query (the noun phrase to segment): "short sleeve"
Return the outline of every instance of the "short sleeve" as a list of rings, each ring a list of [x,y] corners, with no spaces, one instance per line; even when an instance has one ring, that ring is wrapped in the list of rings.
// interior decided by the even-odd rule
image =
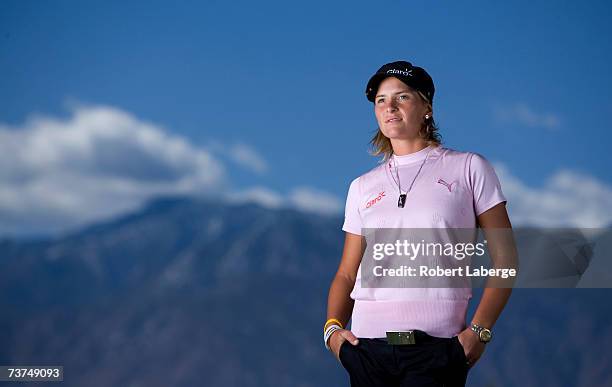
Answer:
[[[360,197],[359,182],[359,178],[356,178],[351,182],[346,200],[345,211],[345,217],[342,229],[343,231],[358,235],[362,235],[362,222],[359,210]]]
[[[474,208],[477,216],[498,204],[507,201],[502,191],[500,182],[496,173],[489,161],[479,154],[473,153],[470,158],[469,164],[469,179],[473,194],[474,204]]]

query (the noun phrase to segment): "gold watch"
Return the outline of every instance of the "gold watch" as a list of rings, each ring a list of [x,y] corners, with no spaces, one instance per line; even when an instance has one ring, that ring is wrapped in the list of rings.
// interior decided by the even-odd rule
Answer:
[[[474,323],[472,323],[471,326],[471,330],[477,334],[479,338],[480,341],[486,344],[487,343],[491,341],[492,337],[492,333],[490,329],[486,328]]]

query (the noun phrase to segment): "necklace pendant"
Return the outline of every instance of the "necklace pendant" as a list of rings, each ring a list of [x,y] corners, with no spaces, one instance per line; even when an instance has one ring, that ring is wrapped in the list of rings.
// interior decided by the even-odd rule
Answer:
[[[398,203],[398,207],[400,208],[404,208],[406,200],[407,194],[400,194],[399,196]]]

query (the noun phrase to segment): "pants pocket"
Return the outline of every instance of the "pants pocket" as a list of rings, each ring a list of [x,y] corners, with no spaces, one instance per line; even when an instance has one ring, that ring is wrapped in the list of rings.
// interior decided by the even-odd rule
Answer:
[[[467,364],[467,358],[465,354],[464,349],[457,336],[452,337],[448,347],[448,352],[447,357],[448,361],[447,366],[447,370],[445,374],[445,386],[452,387],[465,387],[467,376],[469,371],[469,367]]]
[[[454,336],[452,339],[455,344],[455,348],[461,361],[463,364],[467,364],[467,357],[466,357],[464,349],[460,342],[458,338],[458,336]]]
[[[343,353],[347,345],[349,345],[351,344],[346,341],[348,340],[344,340],[341,344],[339,350],[339,359],[342,366],[346,369],[346,365],[344,360],[343,362]]]
[[[466,357],[464,349],[458,338],[458,336],[454,336],[452,339],[454,345],[456,356],[455,354],[456,364],[457,364],[459,369],[463,370],[466,374],[470,369],[470,367],[467,363],[467,357]]]

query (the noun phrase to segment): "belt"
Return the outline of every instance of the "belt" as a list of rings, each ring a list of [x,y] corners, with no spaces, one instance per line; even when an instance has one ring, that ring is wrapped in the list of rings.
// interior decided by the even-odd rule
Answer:
[[[409,330],[407,331],[386,331],[386,340],[389,345],[413,345],[422,343],[426,342],[439,341],[444,339],[436,337],[430,335],[423,331],[417,330]]]

